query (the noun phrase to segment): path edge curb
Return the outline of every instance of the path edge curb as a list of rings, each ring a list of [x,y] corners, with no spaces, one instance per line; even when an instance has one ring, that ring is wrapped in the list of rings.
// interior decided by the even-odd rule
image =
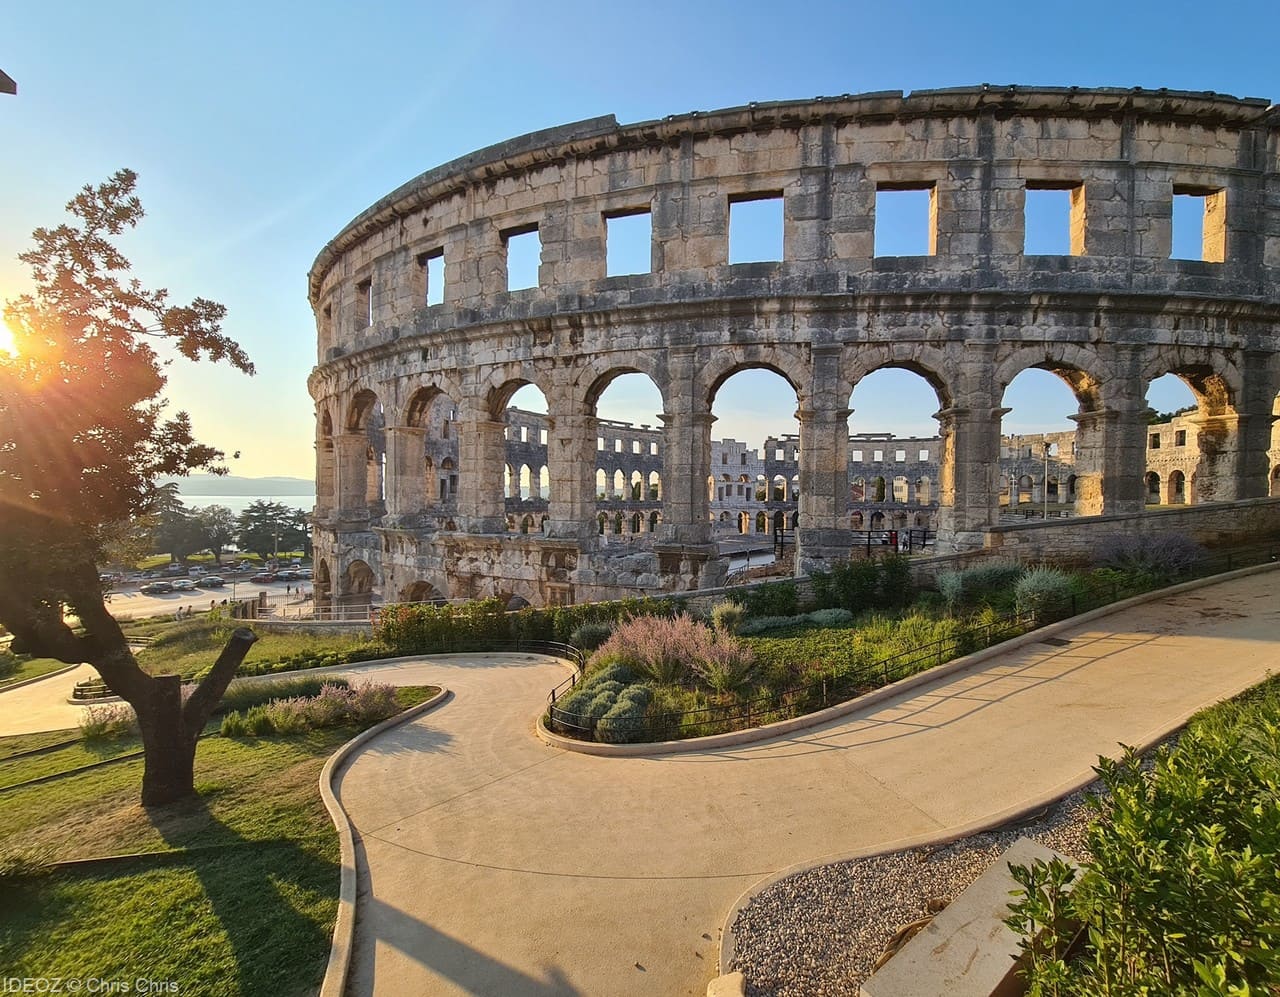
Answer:
[[[768,740],[821,725],[883,702],[921,686],[983,663],[996,656],[1046,639],[1066,630],[1135,606],[1216,584],[1280,568],[1280,563],[1268,562],[1181,583],[1128,598],[1034,630],[877,689],[864,695],[816,712],[755,728],[698,738],[639,744],[610,744],[580,741],[550,732],[540,716],[536,724],[537,735],[549,745],[563,750],[604,757],[650,757],[718,749]]]
[[[42,681],[64,675],[80,667],[80,663],[67,665],[54,671],[22,680],[0,687],[0,695]]]
[[[745,890],[731,906],[722,923],[716,979],[728,973],[737,948],[733,926],[740,911],[760,893],[777,883],[810,870],[847,861],[891,854],[911,849],[944,845],[1012,823],[1054,804],[1097,781],[1097,772],[1092,768],[1033,798],[966,824],[900,839],[885,844],[839,853],[797,863],[764,877]],[[1172,720],[1150,731],[1130,747],[1142,754],[1149,752],[1174,733],[1183,729],[1194,716],[1218,703],[1233,699],[1259,683],[1250,679],[1228,693],[1204,701]],[[1269,564],[1243,569],[1230,573],[1231,578],[1246,577],[1280,565]],[[1185,591],[1201,587],[1195,581],[1174,588]],[[1117,760],[1123,752],[1115,749],[1106,756]],[[1133,604],[1144,601],[1142,597],[1135,597]],[[1214,576],[1224,580],[1231,580],[1225,576]],[[1174,594],[1170,588],[1162,591]]]
[[[441,687],[440,692],[427,701],[379,723],[357,735],[337,749],[326,762],[319,777],[319,788],[325,806],[339,836],[341,866],[338,910],[332,937],[329,959],[317,997],[342,997],[345,991],[354,944],[355,912],[358,884],[353,829],[349,818],[333,788],[333,779],[352,753],[383,732],[425,714],[452,696],[450,690]]]

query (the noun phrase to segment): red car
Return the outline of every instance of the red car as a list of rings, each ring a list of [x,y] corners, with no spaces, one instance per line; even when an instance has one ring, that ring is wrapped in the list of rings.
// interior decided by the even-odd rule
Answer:
[[[278,579],[275,573],[267,572],[263,572],[250,577],[249,582],[254,583],[267,583],[274,582]]]

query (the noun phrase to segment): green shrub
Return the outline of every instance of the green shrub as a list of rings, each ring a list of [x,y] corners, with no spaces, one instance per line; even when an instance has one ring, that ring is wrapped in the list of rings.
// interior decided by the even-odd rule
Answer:
[[[747,588],[735,593],[730,597],[736,601],[741,600],[748,617],[769,616],[794,616],[798,609],[798,593],[795,583],[790,581],[775,581]]]
[[[600,719],[596,728],[596,740],[608,743],[629,743],[642,740],[647,732],[645,720],[647,709],[653,698],[652,691],[649,687],[641,685],[628,687],[617,698],[613,706]]]
[[[83,709],[79,721],[81,737],[87,741],[114,739],[132,736],[138,732],[136,713],[129,704],[121,702],[91,705]]]
[[[1073,579],[1061,570],[1046,566],[1037,566],[1025,572],[1015,585],[1015,602],[1018,613],[1032,616],[1041,624],[1070,615],[1070,599],[1074,589]]]
[[[244,737],[248,733],[246,724],[243,716],[238,710],[223,715],[219,733],[224,737]]]
[[[806,618],[819,627],[831,628],[846,627],[854,621],[854,615],[850,610],[842,608],[824,608],[808,613]]]
[[[768,631],[794,627],[808,623],[808,616],[764,616],[745,620],[737,629],[737,636],[748,636]]]
[[[744,618],[745,613],[742,606],[731,600],[724,600],[712,607],[710,617],[712,625],[718,630],[731,634],[736,633]]]
[[[884,608],[899,608],[908,605],[911,601],[914,588],[908,559],[900,554],[894,553],[881,559],[879,564],[877,594],[880,606]]]
[[[871,558],[861,558],[835,565],[832,571],[831,591],[833,600],[831,608],[844,608],[854,612],[859,612],[879,605],[879,571],[877,562]]]
[[[276,731],[266,705],[258,705],[249,709],[244,716],[245,731],[247,735],[258,737],[271,735]]]
[[[1193,720],[1175,747],[1163,746],[1149,763],[1131,751],[1117,762],[1102,757],[1097,768],[1108,797],[1086,835],[1092,858],[1079,871],[1054,863],[1013,868],[1025,894],[1012,905],[1008,925],[1023,937],[1029,992],[1074,997],[1151,994],[1199,997],[1280,993],[1280,964],[1274,944],[1276,912],[1280,907],[1280,811],[1276,804],[1280,756],[1280,683],[1274,678],[1238,700],[1217,706]],[[1078,923],[1085,927],[1083,952],[1068,961],[1061,957]]]
[[[1017,562],[1006,559],[993,559],[961,570],[940,573],[937,580],[938,588],[944,598],[947,608],[953,611],[965,607],[989,602],[1002,592],[1013,587],[1024,570]]]
[[[219,708],[226,711],[246,711],[254,706],[276,700],[318,696],[326,685],[344,689],[349,688],[350,682],[344,677],[327,675],[323,676],[304,676],[247,682],[234,679],[225,692]]]
[[[606,622],[584,622],[574,629],[570,636],[568,643],[585,652],[590,652],[595,650],[606,641],[612,632],[612,625]]]
[[[1105,537],[1096,549],[1095,558],[1099,566],[1117,569],[1129,575],[1148,578],[1155,582],[1165,582],[1189,573],[1198,565],[1205,555],[1204,549],[1192,539],[1182,534],[1163,533],[1159,534],[1113,534]]]
[[[15,674],[18,670],[21,664],[21,660],[6,648],[0,649],[0,680],[7,678]]]

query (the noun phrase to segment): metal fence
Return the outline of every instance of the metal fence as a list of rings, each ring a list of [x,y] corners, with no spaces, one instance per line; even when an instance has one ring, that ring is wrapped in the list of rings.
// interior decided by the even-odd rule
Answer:
[[[875,689],[1035,629],[1160,587],[1280,559],[1280,540],[1265,544],[1210,553],[1174,578],[1148,584],[1124,575],[1076,587],[1067,598],[1036,607],[1034,613],[1008,613],[980,626],[873,661],[832,670],[803,685],[697,710],[633,717],[599,718],[564,710],[556,704],[578,681],[577,675],[555,687],[549,694],[546,723],[550,731],[580,740],[625,743],[654,742],[738,731],[794,718],[830,706],[849,701]]]

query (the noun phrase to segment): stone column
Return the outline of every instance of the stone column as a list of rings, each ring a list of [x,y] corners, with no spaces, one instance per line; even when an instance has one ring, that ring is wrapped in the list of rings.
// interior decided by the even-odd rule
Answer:
[[[316,500],[315,515],[320,518],[330,518],[336,509],[336,463],[335,444],[333,438],[325,437],[318,440],[316,446]]]
[[[426,429],[421,427],[395,426],[387,429],[386,475],[385,482],[387,513],[393,523],[398,524],[422,515],[426,504],[424,465]]]
[[[800,464],[801,486],[798,505],[799,525],[797,532],[797,574],[808,574],[811,570],[829,567],[832,563],[848,559],[852,541],[846,514],[848,483],[848,420],[851,410],[838,403],[836,393],[828,392],[814,402],[810,409],[797,412],[800,428]],[[821,364],[815,347],[815,368]],[[835,352],[838,365],[839,348]]]
[[[486,411],[473,411],[462,414],[459,444],[459,481],[458,508],[461,528],[470,533],[505,533],[505,510],[503,476],[506,465],[505,444],[505,422],[490,419]]]
[[[336,472],[335,476],[336,508],[338,518],[345,521],[368,520],[368,511],[366,499],[367,481],[367,458],[368,440],[366,435],[361,433],[352,433],[336,436],[334,442]]]
[[[548,420],[548,469],[550,481],[548,536],[596,542],[600,531],[596,517],[595,484],[596,445],[598,420],[595,416],[579,415],[556,415]]]
[[[1146,429],[1145,406],[1125,405],[1081,413],[1070,417],[1077,425],[1075,514],[1082,516],[1137,513],[1145,509]]]
[[[666,412],[661,416],[664,426],[664,520],[659,534],[663,543],[707,545],[712,541],[708,522],[709,506],[706,482],[711,462],[711,428],[715,417],[703,409],[695,387],[696,350],[688,347],[675,347],[669,351],[670,389]]]
[[[1000,438],[1000,420],[1004,410],[976,396],[969,406],[955,406],[939,411],[935,417],[939,422],[942,450],[939,472],[938,550],[962,551],[981,548],[985,544],[984,529],[997,521]]]

